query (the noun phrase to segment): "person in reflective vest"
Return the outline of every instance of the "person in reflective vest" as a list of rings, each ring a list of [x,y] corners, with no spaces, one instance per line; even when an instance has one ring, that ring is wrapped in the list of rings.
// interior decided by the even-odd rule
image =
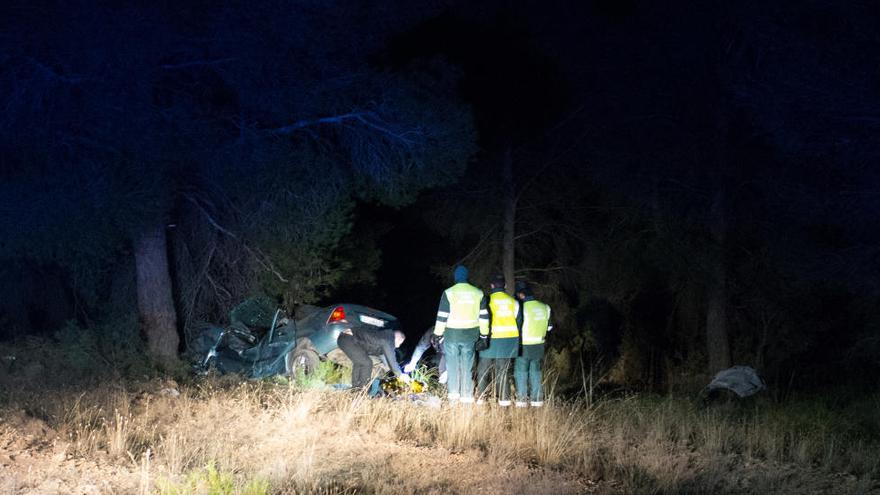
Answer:
[[[478,365],[477,369],[478,385],[477,403],[481,404],[487,399],[488,391],[494,372],[495,393],[499,406],[506,407],[511,405],[510,394],[510,368],[519,351],[519,328],[518,321],[520,305],[516,299],[505,292],[505,278],[499,274],[493,280],[490,286],[488,307],[489,313],[489,335],[487,348],[479,352]]]
[[[468,269],[460,264],[454,271],[455,284],[443,292],[438,309],[433,338],[436,343],[442,338],[443,351],[446,359],[447,375],[447,396],[450,401],[460,401],[464,403],[473,403],[473,370],[476,350],[475,345],[481,335],[488,336],[488,313],[486,299],[480,289],[468,283]]]
[[[517,283],[516,296],[521,303],[521,329],[520,333],[522,346],[514,365],[514,375],[516,390],[516,407],[525,407],[529,404],[533,407],[543,407],[542,362],[544,354],[544,344],[547,333],[553,329],[550,320],[550,306],[534,298],[531,290],[526,283]]]

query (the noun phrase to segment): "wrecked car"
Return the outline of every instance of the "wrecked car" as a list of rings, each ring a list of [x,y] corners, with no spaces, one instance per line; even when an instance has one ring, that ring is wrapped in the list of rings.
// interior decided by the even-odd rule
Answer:
[[[257,311],[241,311],[239,306],[230,313],[230,325],[225,327],[209,326],[200,331],[190,344],[191,353],[198,359],[197,366],[202,370],[215,369],[221,373],[237,373],[253,378],[261,378],[274,375],[292,375],[298,372],[311,373],[321,360],[329,360],[342,365],[350,365],[350,361],[337,346],[337,337],[344,332],[374,331],[380,329],[399,328],[399,321],[390,314],[362,305],[343,303],[319,308],[307,307],[299,311],[301,317],[297,319],[286,318],[282,311],[276,309],[269,319],[265,303]],[[376,366],[381,369],[383,363],[377,361]]]

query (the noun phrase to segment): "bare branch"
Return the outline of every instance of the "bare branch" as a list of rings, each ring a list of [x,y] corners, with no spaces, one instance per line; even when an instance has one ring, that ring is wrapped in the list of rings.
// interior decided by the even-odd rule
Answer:
[[[516,273],[543,272],[548,272],[561,271],[572,268],[567,266],[557,266],[559,267],[536,268],[525,268],[516,270]]]
[[[201,204],[190,195],[184,194],[185,198],[196,206],[203,215],[205,216],[209,223],[222,233],[239,241],[244,249],[253,256],[256,261],[268,271],[272,273],[282,282],[288,283],[290,281],[281,274],[271,261],[268,256],[263,253],[259,249],[255,250],[250,247],[235,234],[229,230],[220,225]]]
[[[281,127],[270,129],[271,133],[282,135],[288,135],[299,130],[316,125],[327,124],[341,124],[349,120],[359,119],[362,115],[360,112],[352,112],[333,116],[317,118],[318,119],[303,119]]]
[[[456,265],[464,263],[468,259],[477,253],[487,240],[491,238],[495,231],[497,227],[493,227],[485,232],[479,241],[471,251],[455,263]]]
[[[189,201],[194,204],[197,208],[214,227],[221,232],[228,236],[233,238],[237,240],[239,239],[237,235],[222,226],[217,222],[214,219],[206,209],[197,201],[189,194],[184,194],[184,197]]]
[[[407,136],[413,134],[418,135],[422,133],[415,131],[396,132],[392,129],[373,112],[350,112],[348,113],[312,119],[303,119],[281,127],[269,129],[273,134],[284,135],[289,135],[295,132],[314,126],[326,124],[336,124],[345,125],[349,122],[354,121],[359,122],[365,126],[387,135],[396,140],[408,145],[414,143],[414,140]]]
[[[174,64],[165,64],[160,66],[162,69],[171,70],[187,68],[197,66],[204,66],[215,65],[236,60],[236,58],[222,58],[224,59],[206,60],[196,60],[190,61]]]
[[[61,74],[46,64],[32,57],[25,57],[25,59],[38,69],[41,73],[49,78],[69,84],[78,84],[89,79],[81,76],[70,76]]]
[[[258,248],[254,252],[250,247],[243,243],[242,242],[243,247],[254,256],[257,261],[267,270],[274,274],[281,282],[289,283],[289,280],[281,274],[271,261],[269,257]]]
[[[541,228],[538,228],[531,231],[525,233],[519,234],[514,237],[514,240],[518,240],[541,232],[545,229]]]
[[[210,274],[205,274],[206,278],[212,286],[217,294],[219,295],[219,291],[225,293],[228,298],[232,298],[234,296],[230,292],[219,284],[212,278]]]

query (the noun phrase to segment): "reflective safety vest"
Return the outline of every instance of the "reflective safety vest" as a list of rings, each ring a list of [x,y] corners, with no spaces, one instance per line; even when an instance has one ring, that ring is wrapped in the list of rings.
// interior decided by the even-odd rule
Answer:
[[[522,344],[526,345],[543,344],[548,330],[550,314],[550,307],[546,304],[536,300],[530,300],[523,303]]]
[[[519,308],[519,304],[513,297],[502,291],[498,291],[490,294],[489,301],[489,308],[491,315],[491,336],[494,338],[504,338],[519,337],[519,332],[517,326],[516,319]]]
[[[455,329],[465,329],[474,328],[480,326],[480,304],[484,293],[478,288],[463,282],[454,285],[445,291],[450,307],[449,315],[446,324],[446,328]]]

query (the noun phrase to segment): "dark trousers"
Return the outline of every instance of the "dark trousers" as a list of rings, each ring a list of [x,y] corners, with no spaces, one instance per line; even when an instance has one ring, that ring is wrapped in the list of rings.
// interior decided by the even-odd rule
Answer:
[[[475,358],[474,341],[456,342],[451,342],[448,338],[444,340],[444,353],[446,361],[448,376],[447,386],[448,396],[450,400],[462,400],[466,402],[473,402],[473,367]]]
[[[506,358],[486,358],[480,357],[478,363],[478,398],[487,399],[488,390],[494,374],[495,393],[498,401],[508,401],[510,392],[510,376],[509,376],[512,359]]]
[[[517,401],[524,402],[531,400],[533,402],[543,402],[542,371],[541,366],[542,356],[536,357],[521,356],[516,358],[514,373],[517,397]]]
[[[369,355],[358,343],[352,336],[345,334],[340,334],[337,340],[338,346],[352,362],[352,387],[364,387],[368,385],[371,379],[373,363]]]

